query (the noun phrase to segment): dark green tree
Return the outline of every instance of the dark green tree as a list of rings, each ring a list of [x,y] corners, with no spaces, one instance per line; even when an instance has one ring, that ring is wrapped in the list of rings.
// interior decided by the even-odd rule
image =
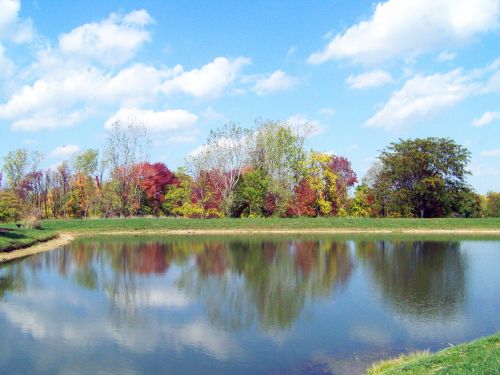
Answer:
[[[262,217],[265,199],[269,184],[268,178],[261,169],[257,169],[246,172],[238,183],[235,189],[232,210],[232,216],[238,217],[242,216],[247,217]]]
[[[423,139],[409,139],[390,144],[380,155],[381,171],[377,175],[377,179],[384,179],[384,181],[376,181],[375,186],[382,186],[389,191],[389,198],[394,215],[406,216],[411,215],[417,217],[439,217],[457,214],[464,216],[463,208],[458,201],[471,191],[466,182],[466,177],[469,173],[466,168],[470,160],[470,152],[465,148],[457,144],[452,139],[428,137]]]

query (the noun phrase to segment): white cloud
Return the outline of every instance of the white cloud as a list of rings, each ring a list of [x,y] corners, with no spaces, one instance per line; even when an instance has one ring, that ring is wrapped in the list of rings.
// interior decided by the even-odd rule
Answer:
[[[347,78],[346,82],[350,89],[362,89],[376,87],[384,85],[393,82],[393,80],[390,74],[384,71],[380,70],[375,70],[367,72],[357,75],[351,75]]]
[[[122,14],[113,13],[106,19],[97,23],[88,23],[74,29],[70,32],[59,37],[59,47],[63,54],[73,57],[78,57],[89,60],[112,66],[120,64],[127,61],[135,55],[140,47],[145,43],[151,40],[150,33],[143,28],[153,22],[153,20],[146,10],[136,10],[124,15]]]
[[[2,10],[0,13],[0,37],[4,36],[8,30],[10,26],[16,22],[19,10],[20,10],[20,0],[0,0],[0,9]]]
[[[5,56],[5,51],[2,45],[0,45],[0,79],[5,78],[11,77],[13,74],[15,70],[15,65],[10,59]]]
[[[157,99],[159,88],[163,78],[169,76],[171,72],[140,64],[137,64],[120,71],[115,75],[110,75],[99,69],[95,68],[66,71],[62,70],[60,76],[52,75],[42,76],[31,85],[25,85],[5,103],[0,105],[0,118],[12,120],[11,128],[17,130],[34,131],[46,128],[55,128],[75,125],[92,113],[94,108],[100,108],[107,105],[119,104],[125,106],[133,106],[152,102]]]
[[[472,163],[470,169],[473,176],[478,177],[489,177],[496,176],[500,175],[500,171],[497,169],[493,167],[480,163]]]
[[[500,120],[500,112],[485,112],[480,118],[476,119],[473,120],[472,125],[475,127],[481,127],[489,124],[497,120]]]
[[[194,125],[199,120],[197,116],[185,110],[177,109],[172,110],[158,111],[138,109],[131,108],[131,109],[123,108],[105,122],[105,129],[111,129],[113,124],[116,122],[126,125],[135,125],[143,127],[153,133],[170,132],[192,130]]]
[[[279,91],[283,91],[293,87],[298,83],[298,78],[291,76],[280,70],[277,70],[268,77],[260,79],[257,81],[253,89],[258,95],[267,95]]]
[[[490,157],[496,157],[500,156],[500,148],[496,148],[498,149],[486,150],[481,152],[480,154],[481,156]]]
[[[87,118],[91,111],[87,109],[70,111],[69,112],[57,111],[56,109],[50,108],[46,110],[30,114],[12,122],[11,127],[12,130],[33,132],[45,129],[55,129],[65,127],[70,127],[80,122],[84,119]]]
[[[320,64],[331,59],[348,58],[358,62],[377,62],[400,56],[420,54],[444,46],[459,44],[469,40],[478,34],[490,31],[498,27],[500,11],[500,2],[496,0],[390,0],[383,3],[377,3],[373,14],[368,20],[360,22],[352,26],[342,33],[336,35],[323,50],[310,55],[308,61],[313,64]]]
[[[23,43],[31,41],[33,39],[34,33],[32,23],[30,19],[22,20],[18,18],[19,12],[21,8],[21,4],[19,0],[0,0],[0,40],[4,39],[8,39],[16,43]]]
[[[175,77],[164,82],[161,89],[164,94],[182,93],[189,94],[196,97],[207,97],[211,98],[219,96],[223,92],[225,88],[237,79],[242,68],[250,63],[250,58],[239,57],[231,61],[224,57],[217,57],[211,62],[198,69],[194,69],[186,72],[180,65],[175,68]]]
[[[368,127],[379,127],[388,130],[397,128],[411,121],[427,117],[445,108],[447,108],[463,100],[473,92],[474,86],[470,81],[470,78],[462,74],[461,70],[457,69],[445,74],[436,74],[425,77],[418,75],[408,80],[400,90],[393,93],[388,102],[375,115],[368,119],[365,125]]]
[[[218,112],[211,107],[209,105],[204,111],[200,113],[200,115],[204,120],[209,121],[221,121],[225,120],[225,116],[221,113]]]
[[[287,125],[295,132],[300,135],[307,137],[315,136],[321,134],[325,130],[323,125],[319,121],[306,119],[307,118],[297,114],[290,117],[286,120]]]
[[[65,159],[81,151],[80,147],[78,145],[70,144],[69,145],[65,145],[58,147],[51,152],[50,155],[53,158],[60,158]]]
[[[445,51],[442,51],[438,56],[437,61],[439,62],[443,62],[450,61],[455,59],[457,55],[457,53]]]
[[[326,117],[328,117],[330,118],[335,116],[336,114],[336,110],[332,108],[323,108],[319,110],[318,109],[318,113]]]

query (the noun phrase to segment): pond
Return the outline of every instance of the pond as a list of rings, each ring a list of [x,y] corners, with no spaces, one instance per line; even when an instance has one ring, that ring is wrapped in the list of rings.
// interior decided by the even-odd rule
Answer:
[[[112,237],[80,238],[63,248],[0,266],[0,373],[24,373],[217,374],[354,374],[362,372],[373,361],[412,351],[429,349],[433,351],[500,331],[500,240],[490,240],[393,237],[386,238],[322,236],[212,237]]]

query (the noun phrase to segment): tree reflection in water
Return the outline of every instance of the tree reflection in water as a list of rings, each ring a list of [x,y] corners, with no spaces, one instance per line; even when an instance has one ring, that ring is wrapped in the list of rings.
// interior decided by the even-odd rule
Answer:
[[[466,289],[465,275],[467,266],[467,259],[460,250],[460,242],[418,241],[359,241],[356,247],[356,252],[358,259],[368,266],[376,285],[380,288],[384,299],[388,301],[399,312],[403,314],[425,318],[446,318],[456,313],[464,304]]]
[[[271,241],[251,238],[233,240],[201,239],[195,238],[167,240],[154,240],[143,238],[130,238],[124,239],[107,238],[78,240],[63,249],[27,259],[18,267],[9,267],[9,272],[0,274],[0,297],[7,289],[24,285],[23,271],[30,270],[30,279],[35,280],[38,268],[57,269],[59,275],[75,282],[86,290],[103,290],[110,300],[111,314],[117,325],[124,322],[133,323],[142,301],[147,298],[148,288],[142,284],[145,277],[167,274],[172,263],[179,265],[180,273],[176,282],[177,287],[189,296],[200,300],[205,307],[211,323],[228,330],[238,330],[257,321],[264,328],[283,329],[290,326],[299,315],[307,302],[329,296],[335,288],[347,282],[353,269],[353,262],[346,242],[276,239]]]
[[[196,258],[196,264],[184,270],[179,280],[179,286],[189,294],[204,301],[211,323],[228,330],[238,330],[253,323],[257,317],[263,329],[283,329],[289,327],[298,316],[308,300],[313,301],[320,297],[328,297],[335,287],[347,281],[352,271],[353,265],[346,242],[339,243],[328,241],[287,241],[236,240],[213,243],[206,243],[204,251],[199,253]]]
[[[281,330],[290,327],[308,303],[324,298],[329,298],[334,290],[348,282],[356,261],[366,266],[385,300],[398,312],[410,316],[445,318],[455,313],[464,304],[467,260],[460,250],[459,242],[417,241],[356,241],[354,253],[349,249],[349,241],[324,238],[319,240],[274,238],[263,240],[257,237],[224,239],[191,237],[166,240],[136,237],[123,239],[110,237],[98,239],[80,239],[66,248],[0,267],[0,300],[5,298],[9,291],[19,291],[36,284],[37,271],[44,268],[57,269],[59,275],[75,282],[85,289],[103,291],[110,300],[111,315],[117,324],[134,322],[141,307],[150,296],[146,278],[167,275],[172,264],[178,265],[174,282],[179,291],[203,304],[211,324],[226,330],[236,331],[256,323],[263,329]]]

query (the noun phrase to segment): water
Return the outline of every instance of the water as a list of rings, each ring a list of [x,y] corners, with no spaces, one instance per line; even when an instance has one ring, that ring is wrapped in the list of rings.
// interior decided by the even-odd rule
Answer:
[[[417,350],[435,350],[500,331],[500,240],[413,240],[409,238],[374,239],[362,237],[269,237],[184,237],[166,238],[140,237],[79,239],[63,248],[0,266],[0,373],[95,374],[101,373],[232,374],[353,374],[360,373],[373,361]]]

